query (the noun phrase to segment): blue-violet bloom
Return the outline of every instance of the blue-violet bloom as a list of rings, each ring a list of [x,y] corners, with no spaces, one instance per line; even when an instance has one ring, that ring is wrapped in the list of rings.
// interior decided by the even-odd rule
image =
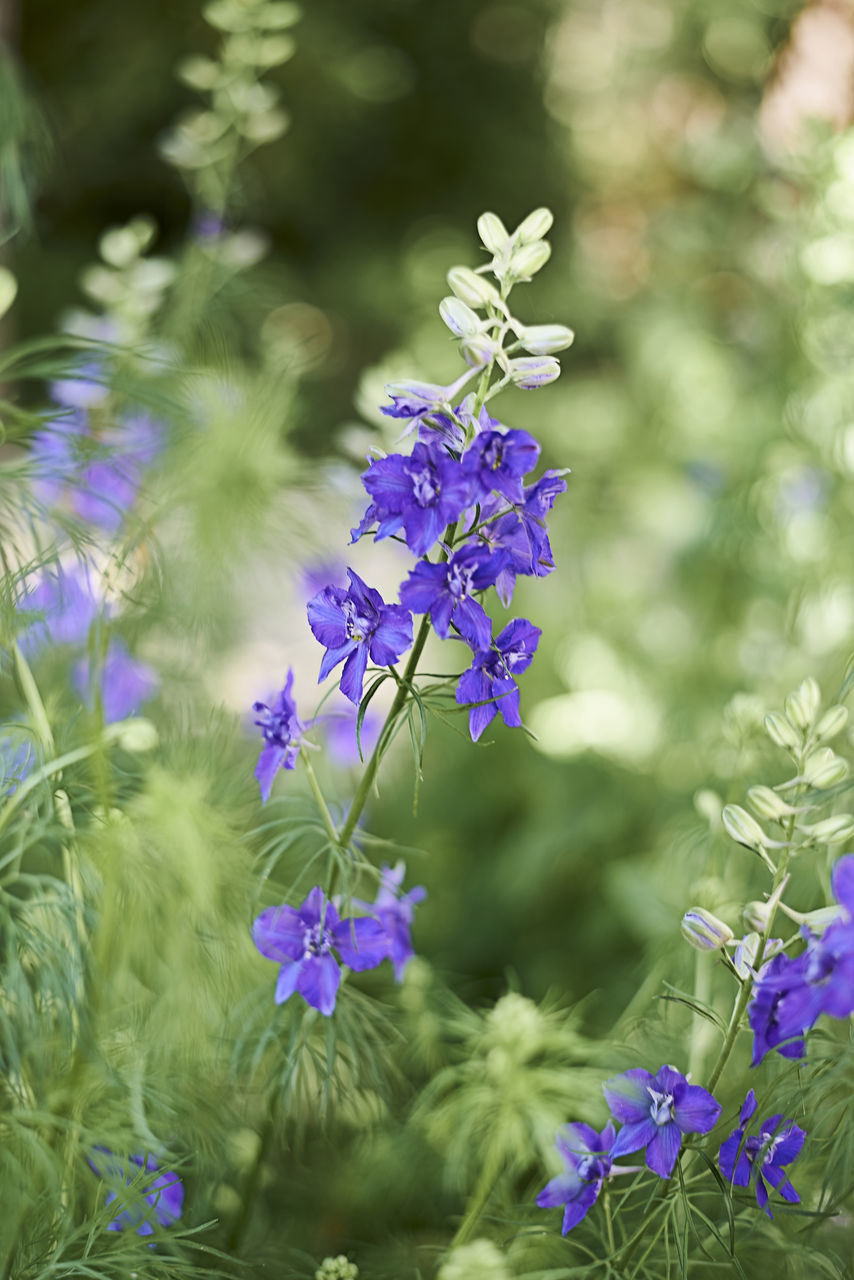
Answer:
[[[739,1126],[722,1144],[719,1154],[719,1166],[722,1174],[734,1185],[747,1187],[755,1177],[755,1191],[758,1204],[771,1218],[766,1182],[778,1190],[782,1197],[790,1203],[800,1203],[800,1197],[789,1181],[783,1167],[793,1162],[800,1153],[806,1136],[805,1131],[791,1120],[783,1122],[782,1113],[772,1116],[760,1123],[758,1136],[751,1136],[744,1140],[745,1127],[758,1108],[755,1093],[750,1089],[740,1112]]]
[[[253,721],[262,731],[265,744],[260,754],[254,773],[260,787],[262,802],[266,803],[271,791],[273,780],[280,768],[294,770],[304,726],[298,717],[296,705],[292,694],[293,670],[289,669],[284,687],[272,701],[272,706],[257,700],[252,706],[257,718]]]
[[[150,699],[158,690],[160,681],[156,672],[152,667],[131,655],[123,641],[117,638],[111,638],[102,664],[93,663],[89,657],[79,660],[72,669],[71,682],[77,693],[91,708],[95,700],[95,685],[99,681],[104,724],[114,723],[137,713],[143,703]]]
[[[369,657],[380,666],[392,665],[411,645],[413,640],[412,615],[399,605],[386,605],[377,591],[367,586],[352,569],[348,569],[349,591],[329,585],[308,603],[307,610],[309,625],[315,637],[327,650],[321,662],[319,682],[326,678],[337,663],[345,661],[340,684],[341,691],[352,703],[358,704],[362,696],[363,681]]]
[[[685,1077],[674,1068],[666,1065],[661,1067],[655,1076],[643,1069],[632,1069],[606,1082],[602,1087],[613,1116],[625,1127],[620,1130],[611,1152],[613,1158],[644,1149],[648,1167],[662,1178],[670,1177],[674,1169],[683,1133],[707,1133],[714,1127],[721,1113],[721,1106],[708,1091],[700,1086],[690,1085]]]
[[[466,545],[453,553],[447,561],[434,563],[424,560],[418,562],[400,589],[401,604],[415,613],[429,613],[437,634],[446,638],[452,623],[475,651],[488,648],[491,637],[491,623],[482,606],[473,598],[473,594],[492,586],[510,557],[504,552],[491,553],[487,547]]]
[[[375,540],[379,540],[403,529],[406,543],[416,555],[425,555],[438,540],[448,525],[455,522],[469,504],[471,496],[471,479],[458,460],[450,456],[443,448],[416,443],[410,456],[395,454],[373,461],[362,477],[363,483],[373,500],[360,524],[351,532],[354,542],[376,522]]]
[[[472,479],[473,487],[472,498],[479,501],[494,491],[500,492],[511,502],[522,503],[524,496],[520,478],[529,473],[537,464],[541,447],[529,433],[518,430],[499,431],[491,430],[477,435],[462,458],[462,466]]]
[[[164,1227],[172,1226],[181,1218],[185,1191],[179,1177],[173,1172],[162,1171],[150,1155],[130,1155],[129,1165],[104,1148],[96,1148],[92,1158],[88,1160],[91,1168],[107,1182],[138,1183],[140,1169],[157,1177],[145,1180],[145,1189],[140,1195],[139,1202],[121,1210],[107,1228],[111,1231],[120,1231],[129,1228],[141,1236],[151,1236],[154,1232],[153,1221]],[[110,1189],[106,1196],[106,1204],[113,1204],[119,1196],[119,1192]]]
[[[518,727],[522,724],[519,707],[519,692],[514,677],[529,667],[542,631],[524,619],[515,619],[508,624],[489,648],[480,649],[475,653],[472,667],[463,673],[457,686],[456,701],[462,705],[471,704],[469,714],[469,726],[472,739],[476,741],[498,713],[508,727]]]
[[[333,903],[327,900],[321,888],[315,886],[298,909],[286,905],[268,908],[257,917],[252,928],[253,940],[261,954],[281,965],[275,992],[275,1003],[282,1004],[296,991],[312,1006],[328,1017],[333,1012],[341,976],[340,965],[333,952],[334,947],[344,963],[354,970],[360,971],[376,967],[389,955],[389,939],[380,921],[366,917],[341,919]]]
[[[395,981],[402,982],[407,964],[415,953],[410,939],[415,906],[426,898],[427,892],[423,886],[415,886],[405,894],[401,892],[405,871],[405,863],[401,860],[392,868],[385,864],[380,869],[380,885],[375,902],[371,904],[364,903],[360,904],[378,919],[387,936],[389,944],[388,954],[393,964]]]
[[[563,1236],[581,1221],[595,1202],[611,1169],[611,1152],[615,1139],[614,1123],[609,1122],[600,1134],[584,1122],[564,1125],[556,1136],[556,1147],[564,1162],[564,1172],[551,1179],[537,1197],[538,1207],[551,1208],[565,1205],[562,1229]]]

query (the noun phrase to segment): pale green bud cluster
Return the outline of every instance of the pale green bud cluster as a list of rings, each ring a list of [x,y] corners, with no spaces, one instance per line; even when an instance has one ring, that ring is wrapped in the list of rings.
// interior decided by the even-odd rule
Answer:
[[[187,112],[162,139],[159,147],[165,160],[181,170],[204,206],[219,213],[224,209],[233,168],[248,152],[285,134],[291,120],[279,103],[279,89],[261,80],[262,74],[292,58],[296,45],[288,30],[302,16],[299,6],[286,0],[212,0],[203,10],[207,22],[222,34],[218,57],[192,56],[180,64],[177,74],[188,86],[210,97],[207,106]]]
[[[528,280],[543,266],[550,256],[550,247],[543,237],[552,225],[552,214],[546,209],[538,209],[528,216],[511,235],[497,215],[487,212],[478,219],[478,230],[482,243],[492,255],[490,265],[474,270],[464,266],[453,266],[446,276],[453,295],[443,299],[439,308],[441,319],[459,343],[460,354],[471,369],[487,369],[496,364],[504,375],[494,391],[509,383],[522,389],[534,390],[555,380],[560,375],[560,366],[554,355],[570,346],[574,339],[574,331],[560,324],[526,325],[513,316],[506,302],[514,284]],[[496,277],[498,287],[483,277],[487,271]]]
[[[139,344],[146,334],[150,317],[158,310],[175,275],[175,266],[169,259],[145,255],[156,235],[156,225],[151,217],[139,216],[123,226],[110,228],[101,235],[98,245],[101,261],[85,269],[81,276],[81,286],[88,296],[108,313],[117,325],[119,340],[129,347]]]
[[[453,1249],[440,1268],[436,1280],[511,1280],[511,1274],[501,1252],[491,1241],[481,1238]]]
[[[315,1272],[315,1280],[358,1280],[359,1268],[343,1254],[335,1257],[325,1257]]]

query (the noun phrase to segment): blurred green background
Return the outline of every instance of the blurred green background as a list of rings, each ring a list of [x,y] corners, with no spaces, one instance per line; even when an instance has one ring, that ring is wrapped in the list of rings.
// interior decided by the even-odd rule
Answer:
[[[231,299],[234,342],[270,308],[294,306],[286,319],[311,350],[280,434],[307,489],[290,520],[274,521],[222,562],[223,595],[210,565],[204,605],[220,672],[268,661],[270,688],[292,662],[309,706],[319,655],[303,637],[297,577],[300,564],[346,559],[346,512],[332,542],[323,516],[331,484],[356,519],[357,474],[370,444],[393,447],[394,427],[376,413],[384,381],[400,375],[449,382],[460,365],[436,312],[448,266],[476,262],[475,217],[492,208],[511,228],[536,205],[555,212],[552,262],[516,296],[525,321],[569,323],[578,334],[559,382],[534,395],[514,390],[497,403],[501,420],[542,440],[545,464],[573,469],[551,521],[556,573],[519,586],[512,608],[544,629],[539,655],[522,683],[523,713],[538,741],[499,727],[476,749],[449,725],[432,724],[416,814],[406,750],[387,766],[370,830],[427,852],[410,858],[409,878],[430,888],[417,920],[416,945],[459,994],[478,1005],[515,986],[527,995],[583,1003],[583,1029],[606,1035],[638,992],[640,968],[690,984],[694,960],[679,949],[678,920],[688,904],[706,905],[738,927],[736,904],[759,891],[762,875],[721,836],[718,810],[753,782],[777,782],[780,765],[757,736],[763,714],[809,673],[832,701],[852,646],[852,488],[854,453],[851,302],[854,289],[854,143],[849,137],[854,20],[829,5],[781,0],[311,0],[296,29],[296,56],[272,74],[293,121],[287,134],[246,161],[234,221],[266,232],[271,250]],[[158,253],[181,245],[194,214],[178,178],[158,157],[154,143],[193,96],[173,75],[179,59],[214,47],[195,0],[133,2],[26,0],[18,19],[18,56],[51,140],[31,151],[37,189],[33,230],[10,248],[20,287],[16,337],[27,338],[54,329],[104,228],[146,211],[159,224]],[[263,693],[238,675],[224,692],[232,707]],[[330,765],[323,775],[344,799],[353,778]],[[241,756],[250,792],[253,745]]]

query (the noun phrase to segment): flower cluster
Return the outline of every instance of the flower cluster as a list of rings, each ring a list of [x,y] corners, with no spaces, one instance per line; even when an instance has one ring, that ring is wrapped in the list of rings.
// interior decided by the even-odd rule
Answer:
[[[814,933],[805,925],[801,931],[808,944],[801,954],[793,958],[783,953],[776,954],[760,967],[748,1013],[749,1022],[754,1035],[753,1066],[757,1065],[772,1048],[786,1058],[803,1058],[805,1051],[805,1035],[823,1012],[842,1019],[854,1012],[854,853],[838,859],[832,872],[832,888],[839,907],[837,918],[820,934]]]
[[[392,960],[396,979],[401,981],[407,962],[413,954],[410,933],[414,906],[427,895],[420,886],[403,895],[399,893],[404,873],[403,863],[392,870],[384,866],[381,875],[381,886],[376,902],[370,906],[363,904],[371,915],[341,918],[335,904],[327,898],[319,886],[313,888],[299,908],[283,905],[266,909],[255,919],[252,932],[256,948],[266,957],[281,965],[275,992],[276,1004],[284,1003],[295,991],[327,1017],[333,1013],[341,980],[341,962],[356,972],[375,968],[388,958]]]
[[[782,1113],[775,1115],[761,1122],[758,1135],[744,1136],[749,1121],[755,1113],[758,1105],[753,1088],[747,1094],[739,1116],[739,1126],[722,1144],[719,1154],[719,1166],[723,1175],[736,1186],[748,1186],[754,1179],[757,1202],[769,1217],[773,1216],[768,1206],[768,1192],[765,1181],[773,1187],[790,1203],[799,1203],[800,1197],[789,1181],[782,1167],[791,1163],[800,1153],[806,1136],[805,1132],[791,1120],[783,1121]]]

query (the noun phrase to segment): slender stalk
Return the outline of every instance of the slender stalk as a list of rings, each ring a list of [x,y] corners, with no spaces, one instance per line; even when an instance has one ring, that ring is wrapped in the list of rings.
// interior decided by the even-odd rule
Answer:
[[[308,779],[323,820],[324,826],[333,845],[339,846],[339,835],[324,798],[311,762],[305,750],[301,754]]]
[[[450,1244],[450,1250],[462,1244],[469,1238],[480,1219],[496,1183],[497,1176],[493,1171],[493,1161],[485,1164],[472,1194],[464,1217]]]

